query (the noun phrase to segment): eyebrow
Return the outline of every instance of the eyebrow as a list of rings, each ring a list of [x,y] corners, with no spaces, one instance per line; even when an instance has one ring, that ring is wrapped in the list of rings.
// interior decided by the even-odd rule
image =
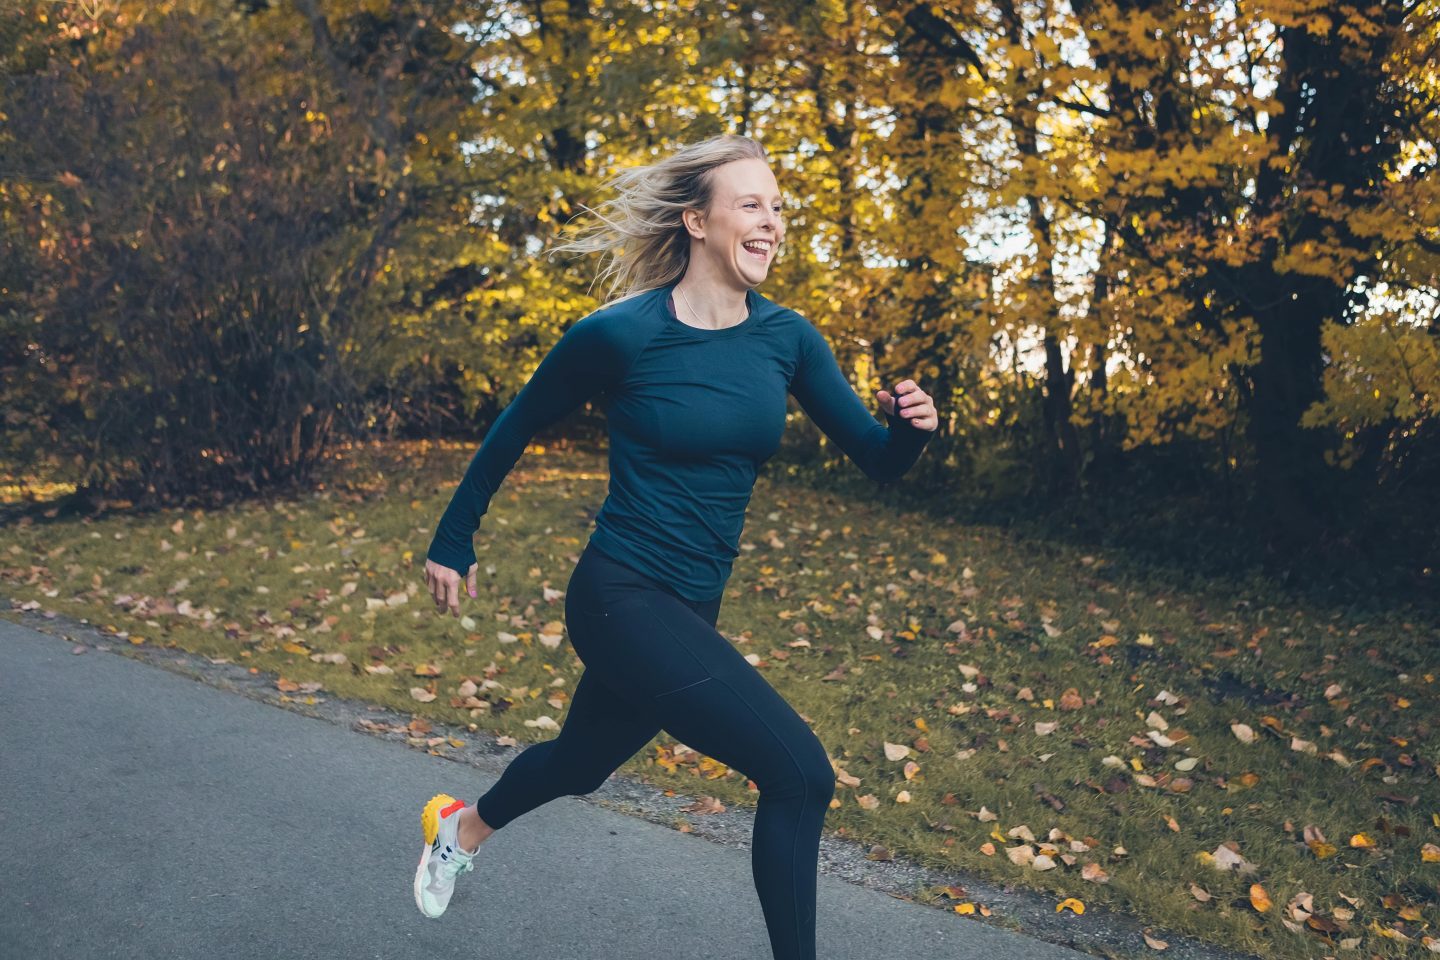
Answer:
[[[735,197],[736,201],[752,198],[763,200],[763,197],[757,193],[749,193]],[[770,199],[784,203],[784,197],[778,194]]]

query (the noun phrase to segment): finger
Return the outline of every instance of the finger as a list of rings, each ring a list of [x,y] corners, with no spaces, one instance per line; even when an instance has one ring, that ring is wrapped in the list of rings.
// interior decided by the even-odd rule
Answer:
[[[467,584],[469,595],[473,598],[477,596],[477,566],[472,566],[468,573]]]
[[[434,593],[434,599],[436,604],[437,612],[443,612],[448,603],[448,593],[449,587],[447,579],[442,575],[437,575],[436,580],[436,587]]]
[[[460,601],[461,583],[458,577],[451,586],[448,602],[449,611],[452,616],[458,618],[460,614]]]

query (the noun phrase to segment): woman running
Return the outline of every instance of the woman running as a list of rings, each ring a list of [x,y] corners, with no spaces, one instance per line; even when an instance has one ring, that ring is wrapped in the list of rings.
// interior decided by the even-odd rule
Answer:
[[[889,426],[878,424],[847,382],[825,338],[807,319],[757,293],[784,236],[781,194],[762,145],[744,136],[724,135],[691,145],[652,165],[625,171],[611,182],[618,192],[588,231],[557,249],[607,254],[606,275],[623,295],[571,325],[491,427],[442,517],[427,554],[426,581],[438,610],[458,617],[462,583],[475,598],[477,567],[472,538],[497,489],[533,436],[589,399],[600,397],[609,429],[609,490],[564,596],[567,634],[584,668],[559,736],[524,749],[473,806],[441,793],[423,808],[424,847],[413,885],[418,907],[429,918],[445,912],[458,874],[471,870],[479,846],[496,830],[555,797],[589,793],[661,731],[753,779],[759,790],[752,842],[752,873],[775,960],[815,960],[818,843],[835,784],[832,762],[812,730],[715,626],[758,468],[777,451],[786,423],[786,392],[869,478],[896,481],[914,464],[939,423],[931,398],[911,379],[875,394]]]

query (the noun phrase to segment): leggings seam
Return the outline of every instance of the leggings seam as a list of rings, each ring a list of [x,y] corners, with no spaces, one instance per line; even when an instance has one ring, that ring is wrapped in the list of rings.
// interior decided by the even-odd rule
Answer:
[[[706,677],[676,689],[661,694],[657,694],[655,698],[663,697],[667,697],[707,682],[715,678],[707,675]]]

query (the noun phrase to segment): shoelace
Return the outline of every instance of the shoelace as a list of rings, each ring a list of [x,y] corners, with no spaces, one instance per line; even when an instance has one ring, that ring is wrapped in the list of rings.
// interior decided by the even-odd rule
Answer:
[[[441,859],[436,873],[441,877],[448,879],[452,879],[463,872],[469,872],[474,870],[473,858],[477,854],[467,854],[457,848],[452,848],[451,855],[448,859]]]

